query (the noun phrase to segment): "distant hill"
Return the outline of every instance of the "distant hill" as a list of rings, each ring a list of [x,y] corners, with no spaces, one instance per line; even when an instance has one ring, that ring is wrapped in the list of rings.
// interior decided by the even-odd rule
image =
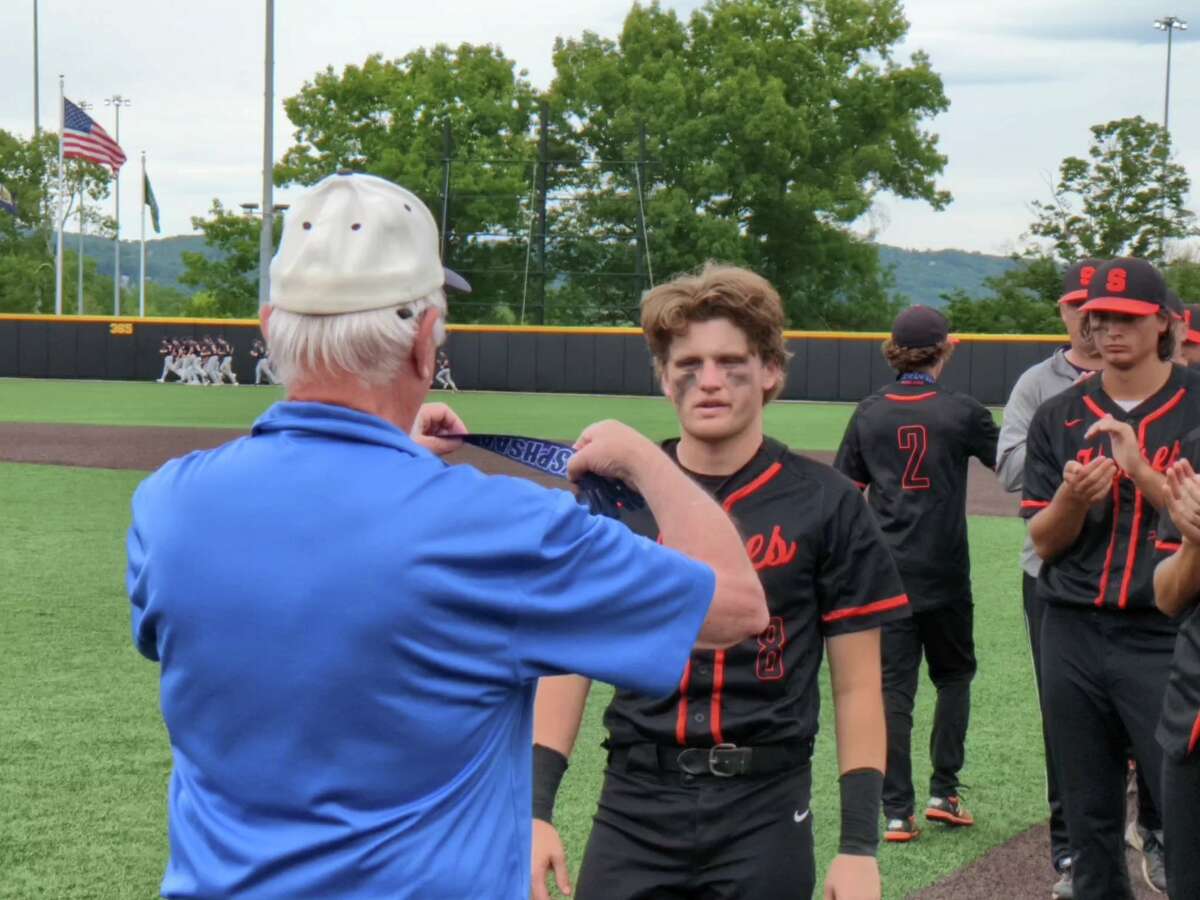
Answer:
[[[893,267],[897,291],[905,295],[914,303],[942,306],[941,294],[960,288],[974,295],[979,291],[985,278],[1002,274],[1014,265],[1010,258],[955,250],[922,251],[879,245],[880,257],[882,265]],[[147,241],[147,278],[157,283],[176,288],[190,294],[195,290],[178,282],[183,266],[180,254],[186,250],[212,257],[219,255],[206,245],[201,235],[169,237]],[[96,259],[98,273],[112,277],[114,265],[112,241],[84,235],[84,253]],[[121,272],[133,282],[137,280],[139,246],[137,241],[121,241]],[[78,236],[66,232],[64,238],[67,248],[74,249],[78,246]]]

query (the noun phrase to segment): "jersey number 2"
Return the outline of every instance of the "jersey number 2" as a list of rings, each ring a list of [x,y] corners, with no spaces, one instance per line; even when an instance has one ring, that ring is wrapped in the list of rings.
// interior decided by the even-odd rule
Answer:
[[[904,490],[928,490],[931,486],[931,479],[919,473],[927,451],[927,433],[924,425],[908,425],[899,427],[897,434],[899,450],[910,453],[902,479],[901,485]]]
[[[776,681],[784,676],[783,649],[786,642],[783,618],[774,616],[769,619],[768,627],[758,635],[759,651],[756,662],[756,677],[762,681]]]

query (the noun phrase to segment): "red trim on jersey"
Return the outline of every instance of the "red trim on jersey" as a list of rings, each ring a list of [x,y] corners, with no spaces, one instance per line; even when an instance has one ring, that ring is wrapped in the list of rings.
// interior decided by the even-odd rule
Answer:
[[[937,391],[932,391],[915,395],[905,395],[889,393],[885,394],[886,399],[897,402],[919,402],[937,396]]]
[[[1043,509],[1051,505],[1049,501],[1029,500],[1022,500],[1020,503],[1020,509]]]
[[[828,624],[845,619],[865,616],[885,612],[905,606],[909,603],[909,598],[905,593],[888,599],[873,602],[862,606],[837,610],[821,617],[822,622]]]
[[[1112,490],[1114,506],[1113,511],[1113,525],[1100,583],[1098,595],[1095,601],[1095,606],[1103,608],[1115,549],[1120,518],[1120,484],[1121,476],[1117,475],[1113,482]]]
[[[719,744],[724,743],[721,728],[721,704],[725,672],[725,650],[717,650],[714,655],[713,681],[710,705],[710,728],[715,743]]]
[[[1119,596],[1119,608],[1126,609],[1128,602],[1128,592],[1136,561],[1136,555],[1140,540],[1140,535],[1145,501],[1141,490],[1135,492],[1135,507],[1129,547],[1126,558],[1126,566]],[[1138,442],[1139,450],[1144,456],[1147,427],[1153,422],[1165,416],[1179,404],[1187,393],[1186,388],[1181,388],[1164,405],[1142,419],[1138,431]]]
[[[729,495],[722,503],[723,508],[728,514],[734,504],[754,493],[771,480],[782,470],[782,464],[776,461],[760,475],[748,484]]]
[[[1194,722],[1188,745],[1188,754],[1192,753],[1200,741],[1200,713],[1198,713],[1195,721]]]
[[[725,650],[715,652],[714,659],[713,682],[710,703],[710,726],[712,735],[716,743],[723,743],[721,732],[721,708],[724,679]],[[781,463],[775,462],[751,482],[729,495],[722,503],[722,507],[727,514],[736,503],[756,492],[778,475],[783,467]],[[681,745],[686,745],[687,729],[687,701],[686,692],[690,677],[690,661],[680,685],[680,700],[676,726],[676,740]]]
[[[869,487],[869,483],[857,481],[858,480],[851,479],[852,483],[860,490],[865,490]]]
[[[1181,542],[1164,541],[1160,541],[1156,541],[1155,549],[1160,551],[1174,553],[1181,549]]]
[[[690,683],[691,665],[690,658],[686,665],[679,685],[680,698],[676,726],[676,740],[679,745],[686,746],[687,732],[687,720],[688,702],[687,693]]]
[[[1089,396],[1085,395],[1082,399],[1086,406],[1099,418],[1103,418],[1109,415],[1111,415],[1104,410]]]

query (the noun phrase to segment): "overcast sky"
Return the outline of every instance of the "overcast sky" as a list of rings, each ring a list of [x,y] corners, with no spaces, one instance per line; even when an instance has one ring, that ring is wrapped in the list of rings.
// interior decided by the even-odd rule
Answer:
[[[883,195],[871,219],[882,242],[919,249],[960,248],[991,253],[1009,253],[1030,220],[1028,201],[1043,197],[1063,156],[1086,154],[1090,125],[1135,114],[1162,121],[1167,37],[1152,27],[1153,18],[1170,13],[1191,21],[1194,29],[1174,36],[1171,123],[1178,158],[1196,181],[1200,172],[1200,0],[1005,0],[907,0],[910,35],[900,55],[924,49],[943,78],[951,109],[930,123],[950,161],[940,182],[956,199],[944,213]],[[71,0],[39,0],[41,126],[57,130],[57,75],[65,74],[67,98],[95,103],[92,114],[112,135],[115,115],[103,100],[119,93],[133,101],[121,114],[120,141],[130,159],[122,176],[122,238],[138,236],[137,154],[143,150],[161,211],[164,234],[191,233],[190,217],[205,214],[214,197],[229,207],[260,198],[264,4],[255,0],[208,0],[204,3],[121,0],[110,5]],[[626,0],[442,0],[426,3],[377,0],[282,0],[276,3],[275,147],[277,160],[293,140],[281,102],[326,65],[358,64],[375,51],[391,58],[433,43],[497,43],[542,88],[553,78],[551,55],[554,38],[590,30],[615,37],[630,5]],[[5,49],[0,58],[0,128],[26,136],[33,130],[32,0],[6,0],[0,7]],[[700,4],[688,0],[663,4],[686,13]],[[293,189],[276,190],[276,202],[286,202]]]

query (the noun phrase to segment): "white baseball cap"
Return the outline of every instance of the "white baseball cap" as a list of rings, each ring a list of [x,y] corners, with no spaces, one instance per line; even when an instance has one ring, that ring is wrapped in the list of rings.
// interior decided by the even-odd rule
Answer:
[[[470,293],[471,287],[462,277],[442,266],[439,253],[439,231],[433,216],[423,202],[407,190],[382,178],[359,173],[341,172],[319,181],[292,203],[283,228],[281,242],[270,267],[270,305],[292,312],[317,315],[342,314],[401,305],[425,296],[442,287]]]

